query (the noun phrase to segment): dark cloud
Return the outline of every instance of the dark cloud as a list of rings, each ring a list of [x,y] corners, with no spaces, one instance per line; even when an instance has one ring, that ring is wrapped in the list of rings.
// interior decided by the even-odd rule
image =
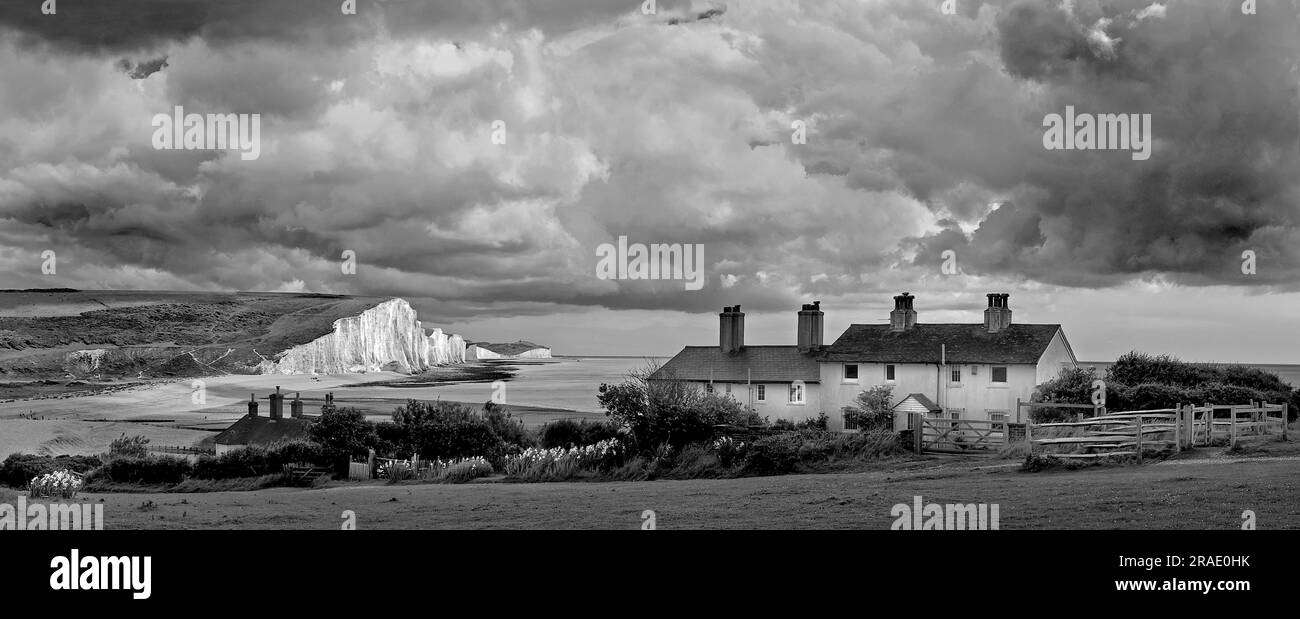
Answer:
[[[41,16],[38,3],[0,1],[0,69],[25,85],[1,91],[0,188],[0,262],[14,266],[48,246],[67,252],[72,288],[103,281],[121,287],[299,288],[329,292],[439,297],[441,313],[493,307],[532,313],[547,305],[709,311],[738,302],[754,310],[785,310],[815,295],[827,299],[875,295],[934,276],[947,249],[965,274],[1083,287],[1113,286],[1155,273],[1185,284],[1252,283],[1295,287],[1300,278],[1300,120],[1296,18],[1287,2],[1261,2],[1254,18],[1195,3],[1169,3],[1162,14],[1143,2],[960,2],[956,17],[917,2],[750,3],[725,8],[706,2],[659,2],[660,15],[639,16],[639,2],[520,0],[510,2],[358,0],[358,16],[342,16],[332,1],[143,2],[126,10],[111,3],[61,0],[58,16]],[[247,163],[228,153],[153,150],[149,118],[176,105],[189,111],[262,113],[263,158]],[[704,244],[706,289],[687,293],[680,282],[606,281],[595,279],[595,248],[622,235],[635,242]],[[1043,118],[1068,106],[1089,112],[1152,114],[1152,158],[1135,162],[1127,152],[1049,151],[1042,148]],[[1260,275],[1244,282],[1238,268],[1242,250],[1259,254]],[[358,253],[358,275],[343,277],[337,264],[344,249]],[[509,125],[509,144],[495,146],[487,138],[496,119]],[[808,144],[790,142],[794,120],[806,122]]]

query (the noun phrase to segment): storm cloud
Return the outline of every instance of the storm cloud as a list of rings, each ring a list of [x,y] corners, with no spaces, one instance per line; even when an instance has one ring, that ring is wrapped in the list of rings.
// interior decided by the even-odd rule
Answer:
[[[2,0],[0,8],[0,222],[0,287],[304,290],[435,298],[442,316],[532,313],[556,306],[703,311],[731,304],[782,311],[810,298],[861,299],[923,280],[957,293],[975,292],[990,279],[1099,289],[1151,277],[1191,286],[1226,284],[1295,290],[1300,279],[1300,34],[1293,2],[1260,0],[1257,15],[1242,15],[1234,3],[1055,1],[960,2],[958,15],[942,14],[939,1],[658,2],[655,15],[642,14],[640,1],[357,1],[357,16],[341,15],[338,1],[156,1],[124,3],[59,0],[57,15],[41,15],[38,1]],[[678,282],[598,280],[595,248],[623,236],[636,243],[703,243],[708,284],[698,293]],[[154,150],[150,119],[179,105],[188,112],[261,114],[263,150],[254,162],[227,151]],[[1068,107],[1099,114],[1150,114],[1154,139],[1150,160],[1134,161],[1127,152],[1043,149],[1043,119]],[[42,250],[59,254],[58,282],[40,273]],[[950,250],[966,279],[944,279],[939,269]],[[1243,279],[1240,258],[1247,249],[1257,255],[1259,275]],[[356,275],[340,272],[343,251],[357,254]],[[495,121],[504,121],[506,144],[493,144]],[[797,124],[805,129],[806,144],[791,141]]]

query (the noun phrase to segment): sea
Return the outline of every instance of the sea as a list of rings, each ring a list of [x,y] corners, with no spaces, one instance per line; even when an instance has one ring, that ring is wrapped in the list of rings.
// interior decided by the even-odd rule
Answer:
[[[655,362],[663,363],[668,358],[641,356],[559,357],[535,363],[531,359],[510,364],[518,369],[516,376],[505,383],[505,401],[516,404],[565,409],[584,412],[602,412],[596,399],[600,383],[619,383],[628,379],[629,372],[642,369]],[[412,397],[424,398],[439,397],[450,401],[482,402],[490,399],[491,393],[487,385],[480,383],[464,383],[420,388],[418,394],[412,393]]]

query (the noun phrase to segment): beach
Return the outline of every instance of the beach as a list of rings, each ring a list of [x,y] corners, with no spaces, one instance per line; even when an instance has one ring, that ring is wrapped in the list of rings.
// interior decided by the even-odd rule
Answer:
[[[526,360],[492,363],[486,375],[513,374],[500,380],[464,378],[463,366],[446,367],[447,379],[437,371],[417,378],[392,372],[321,376],[301,375],[229,375],[151,383],[111,392],[67,397],[16,400],[0,404],[0,459],[11,453],[87,454],[104,452],[111,440],[124,433],[144,435],[156,445],[190,446],[222,430],[247,413],[249,397],[256,395],[261,415],[269,412],[268,396],[278,388],[291,399],[301,397],[306,415],[318,414],[327,393],[333,393],[336,406],[357,408],[373,420],[389,419],[393,410],[408,400],[440,400],[462,402],[477,407],[493,399],[529,427],[560,419],[604,419],[595,398],[600,384],[622,382],[629,371],[647,366],[647,357],[574,357],[545,360]]]

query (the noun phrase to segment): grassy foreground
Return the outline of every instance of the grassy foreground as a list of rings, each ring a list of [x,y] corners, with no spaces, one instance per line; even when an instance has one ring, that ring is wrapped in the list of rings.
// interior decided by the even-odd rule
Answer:
[[[1300,529],[1300,459],[1255,459],[1243,462],[1178,463],[1033,473],[1019,472],[1018,463],[995,460],[935,460],[891,464],[889,469],[863,472],[713,480],[595,483],[416,485],[341,483],[318,489],[277,488],[252,492],[220,492],[196,494],[86,494],[81,499],[105,502],[106,529],[339,529],[344,510],[355,511],[358,529],[639,529],[643,510],[655,510],[658,529],[889,529],[891,507],[920,495],[925,503],[999,503],[1001,529],[1237,529],[1244,509],[1256,512],[1258,529]]]

